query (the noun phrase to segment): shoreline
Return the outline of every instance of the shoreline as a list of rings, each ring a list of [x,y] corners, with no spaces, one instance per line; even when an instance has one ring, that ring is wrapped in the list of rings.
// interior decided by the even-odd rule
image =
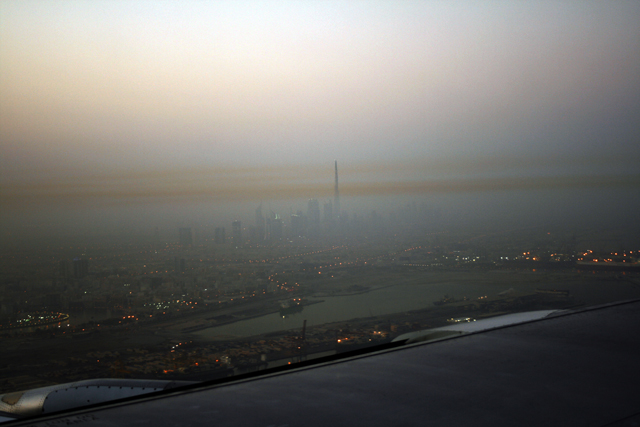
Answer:
[[[317,328],[324,329],[335,329],[339,327],[363,328],[373,324],[398,325],[408,321],[429,322],[430,326],[423,329],[428,329],[447,325],[446,319],[459,314],[460,307],[453,304],[446,304],[442,306],[425,307],[418,309],[371,316],[359,317],[327,323],[320,325],[312,325],[307,327],[307,333]],[[300,333],[301,327],[292,328],[246,336],[223,335],[205,338],[201,337],[195,338],[199,341],[210,343],[224,341],[241,341],[253,342],[259,340],[278,338],[284,336]],[[551,302],[555,310],[567,310],[585,307],[584,301],[559,299]],[[473,310],[462,310],[467,314],[478,319],[493,317],[513,312],[509,310],[502,312],[498,311],[494,312],[477,309]],[[390,330],[389,333],[396,336],[411,330],[406,330],[394,332]],[[533,305],[544,304],[550,304],[538,301]],[[543,309],[537,307],[531,310]]]
[[[242,321],[249,320],[265,316],[279,312],[281,310],[269,308],[262,312],[242,317],[235,317],[213,325],[201,325],[185,328],[180,332],[190,334],[200,332],[205,330],[230,325]],[[320,298],[339,297],[360,295],[400,285],[398,284],[391,284],[387,285],[379,286],[344,294],[327,294],[326,292],[314,293],[307,295],[310,298]],[[241,340],[249,337],[243,336],[221,335],[217,338],[206,338],[205,341],[219,341],[233,339]],[[309,301],[304,307],[324,302],[324,299]],[[270,332],[277,334],[284,331],[291,331],[296,329],[296,328],[279,331]],[[203,336],[197,336],[192,338],[202,340]],[[256,336],[265,335],[263,334],[257,334]]]
[[[333,297],[339,297],[359,295],[368,293],[399,285],[401,284],[397,283],[396,284],[384,285],[385,286],[372,287],[367,289],[346,293],[332,293],[322,292],[314,294],[314,296],[322,298]]]
[[[184,328],[180,332],[190,334],[202,331],[208,329],[213,329],[219,327],[225,326],[242,321],[248,320],[265,316],[279,312],[281,310],[270,308],[264,311],[243,317],[236,317],[211,325],[200,325]],[[390,284],[388,285],[373,287],[363,290],[348,293],[332,294],[324,292],[314,293],[307,296],[310,298],[319,298],[340,297],[360,295],[396,286],[399,284]],[[325,302],[325,300],[321,299],[307,302],[303,307],[309,306],[320,303]],[[244,338],[239,336],[233,339],[239,339]]]
[[[182,329],[181,333],[192,333],[197,332],[208,329],[211,329],[235,323],[240,321],[244,321],[277,313],[281,310],[278,309],[267,309],[266,311],[262,311],[254,314],[242,317],[235,317],[232,319],[227,320],[211,325],[200,325],[186,328]],[[325,302],[325,300],[316,300],[306,303],[301,307],[305,307]]]

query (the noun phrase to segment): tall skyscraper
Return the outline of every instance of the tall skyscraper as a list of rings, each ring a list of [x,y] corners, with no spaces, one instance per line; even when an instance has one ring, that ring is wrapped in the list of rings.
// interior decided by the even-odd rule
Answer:
[[[290,217],[291,222],[290,233],[289,237],[296,238],[302,236],[304,232],[304,217],[302,216],[302,212],[298,211],[298,214],[292,214]]]
[[[309,220],[309,227],[318,227],[320,223],[320,212],[319,201],[316,199],[310,199],[308,202],[307,216]]]
[[[341,213],[340,206],[339,190],[338,185],[338,171],[337,160],[335,160],[335,181],[334,196],[334,200],[333,213],[336,218],[339,218]]]
[[[278,241],[282,239],[283,237],[283,221],[279,216],[278,214],[275,214],[275,219],[274,217],[271,221],[271,240],[274,241]]]
[[[241,221],[235,219],[232,223],[232,227],[233,245],[236,247],[240,247],[242,244],[242,236]]]
[[[256,210],[255,215],[256,213],[256,237],[257,241],[263,241],[265,238],[265,219],[262,213],[262,203],[261,203]]]
[[[226,239],[225,234],[225,228],[223,227],[217,227],[215,230],[214,238],[214,242],[217,244],[224,244]]]
[[[320,212],[319,201],[316,199],[310,199],[308,202],[307,216],[308,220],[308,225],[307,236],[311,238],[315,239],[319,237],[320,229]]]

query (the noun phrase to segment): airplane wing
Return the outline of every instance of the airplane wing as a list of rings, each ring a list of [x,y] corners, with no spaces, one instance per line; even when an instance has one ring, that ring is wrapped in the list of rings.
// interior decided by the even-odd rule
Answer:
[[[168,425],[267,426],[377,426],[400,425],[468,426],[523,425],[566,426],[613,426],[636,425],[640,422],[640,371],[637,367],[640,350],[640,299],[570,312],[542,313],[514,324],[500,323],[494,319],[491,328],[479,328],[480,321],[468,323],[477,329],[434,341],[396,342],[386,349],[339,359],[302,364],[296,368],[260,372],[234,379],[170,390],[158,395],[22,420],[10,421],[8,425],[48,426],[79,423],[98,426]]]

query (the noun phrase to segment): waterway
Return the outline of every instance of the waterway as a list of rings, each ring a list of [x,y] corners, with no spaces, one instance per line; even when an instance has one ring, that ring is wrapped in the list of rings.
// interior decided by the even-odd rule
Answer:
[[[195,336],[210,340],[249,336],[294,329],[301,330],[305,318],[308,326],[316,326],[334,322],[343,322],[352,319],[392,314],[434,307],[433,302],[439,300],[446,294],[459,299],[465,296],[472,299],[481,296],[493,296],[512,287],[516,292],[535,293],[537,288],[543,288],[567,290],[579,302],[589,306],[612,302],[640,298],[640,290],[636,276],[627,279],[608,274],[593,274],[571,271],[564,273],[513,271],[484,273],[461,273],[457,278],[455,274],[441,280],[425,277],[425,281],[419,284],[406,282],[360,294],[347,296],[317,297],[325,302],[303,307],[303,311],[284,318],[276,313],[239,321],[221,326],[208,328],[194,333]]]
[[[300,329],[306,318],[308,326],[320,325],[333,322],[346,321],[351,319],[369,317],[434,307],[433,302],[442,298],[445,293],[459,298],[466,296],[474,298],[481,295],[485,292],[495,293],[495,286],[478,286],[470,290],[468,284],[460,284],[448,282],[419,285],[399,285],[383,288],[360,294],[348,296],[326,297],[321,298],[324,302],[304,307],[302,311],[284,318],[277,313],[240,321],[222,326],[207,328],[193,334],[206,339],[221,339],[235,337],[243,337],[291,329]],[[313,297],[308,299],[313,302]]]

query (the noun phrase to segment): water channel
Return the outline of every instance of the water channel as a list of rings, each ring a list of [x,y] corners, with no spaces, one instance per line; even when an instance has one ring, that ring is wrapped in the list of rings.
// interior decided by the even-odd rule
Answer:
[[[397,285],[355,295],[314,298],[309,298],[310,302],[321,298],[324,302],[307,306],[301,312],[283,318],[278,312],[221,326],[208,328],[193,334],[208,339],[251,336],[284,330],[302,328],[303,320],[307,319],[307,325],[312,326],[358,318],[369,317],[421,309],[428,307],[434,307],[433,302],[442,298],[445,293],[459,298],[463,296],[477,297],[483,292],[490,292],[495,293],[495,288],[479,286],[470,291],[468,284],[458,284],[449,282],[420,285]]]

